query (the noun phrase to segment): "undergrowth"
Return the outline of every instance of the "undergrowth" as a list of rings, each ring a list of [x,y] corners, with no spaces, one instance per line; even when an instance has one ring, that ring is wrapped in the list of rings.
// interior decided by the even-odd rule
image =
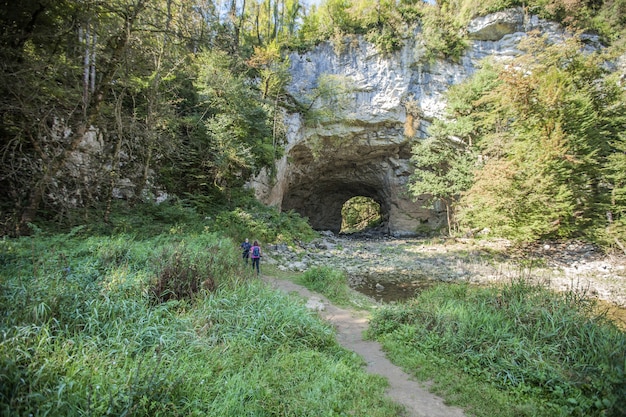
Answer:
[[[556,294],[541,286],[531,284],[524,278],[500,287],[480,288],[464,284],[440,285],[426,291],[407,303],[383,308],[373,315],[369,336],[379,340],[395,361],[423,379],[434,379],[439,392],[444,392],[451,401],[470,408],[476,416],[620,416],[626,415],[626,335],[602,315],[594,314],[593,302],[576,293]]]
[[[233,240],[211,232],[183,233],[179,229],[147,238],[126,234],[94,237],[81,229],[68,234],[0,240],[0,414],[4,416],[191,416],[269,416],[340,415],[397,416],[401,410],[384,397],[386,381],[363,372],[361,359],[337,345],[333,330],[293,299],[245,277],[239,251]],[[209,277],[213,285],[202,285]]]

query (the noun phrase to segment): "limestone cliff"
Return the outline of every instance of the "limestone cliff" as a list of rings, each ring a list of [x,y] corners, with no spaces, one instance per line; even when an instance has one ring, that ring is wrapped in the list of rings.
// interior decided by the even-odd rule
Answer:
[[[302,106],[311,105],[309,114],[293,112],[287,115],[288,132],[285,156],[277,163],[277,173],[273,179],[264,172],[252,181],[257,197],[262,201],[285,210],[293,209],[309,219],[315,229],[339,232],[341,225],[341,208],[345,201],[355,196],[371,197],[380,204],[386,230],[394,235],[412,235],[419,230],[440,228],[446,220],[442,209],[424,205],[425,198],[412,199],[405,188],[411,173],[410,159],[412,144],[426,136],[427,129],[434,119],[440,117],[445,106],[444,95],[449,88],[470,76],[483,58],[507,59],[518,54],[517,45],[531,31],[539,31],[554,37],[564,36],[558,25],[525,15],[521,7],[472,20],[466,29],[469,46],[458,63],[444,60],[428,63],[420,31],[416,32],[401,50],[386,57],[361,38],[347,40],[340,53],[328,42],[307,53],[290,55],[292,80],[287,90]],[[330,76],[335,78],[345,89],[330,98],[320,96],[321,81]],[[310,116],[316,112],[326,115],[312,120]]]

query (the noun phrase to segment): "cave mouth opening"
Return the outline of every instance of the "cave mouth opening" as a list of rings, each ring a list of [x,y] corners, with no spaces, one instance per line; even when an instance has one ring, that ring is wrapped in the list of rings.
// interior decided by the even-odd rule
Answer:
[[[345,201],[341,209],[341,225],[340,234],[351,234],[366,231],[381,225],[383,220],[381,212],[381,205],[375,200],[369,197],[361,196],[356,196]]]

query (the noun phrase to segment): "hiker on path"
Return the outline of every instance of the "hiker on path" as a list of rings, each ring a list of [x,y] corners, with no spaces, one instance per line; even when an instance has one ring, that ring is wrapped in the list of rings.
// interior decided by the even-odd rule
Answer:
[[[253,271],[256,267],[256,271],[257,277],[260,273],[260,259],[262,256],[261,248],[260,247],[258,241],[255,240],[252,245],[250,251],[251,255],[250,256],[252,260],[252,265]]]
[[[244,239],[246,240],[239,246],[243,249],[242,257],[246,264],[247,266],[250,255],[250,251],[251,245],[248,238]]]

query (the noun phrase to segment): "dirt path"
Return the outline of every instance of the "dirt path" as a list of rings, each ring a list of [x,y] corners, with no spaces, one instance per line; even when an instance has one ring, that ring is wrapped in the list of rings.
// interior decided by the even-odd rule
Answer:
[[[444,405],[442,399],[429,392],[425,387],[388,360],[377,342],[364,340],[362,335],[368,326],[368,318],[358,312],[343,309],[335,306],[322,296],[290,281],[263,276],[263,280],[273,287],[288,293],[295,292],[306,298],[311,307],[318,310],[321,317],[333,324],[337,331],[337,340],[344,347],[359,354],[367,363],[367,371],[384,377],[390,382],[386,394],[394,401],[405,406],[408,417],[460,417],[465,415],[462,410]],[[315,307],[323,305],[323,309]]]

